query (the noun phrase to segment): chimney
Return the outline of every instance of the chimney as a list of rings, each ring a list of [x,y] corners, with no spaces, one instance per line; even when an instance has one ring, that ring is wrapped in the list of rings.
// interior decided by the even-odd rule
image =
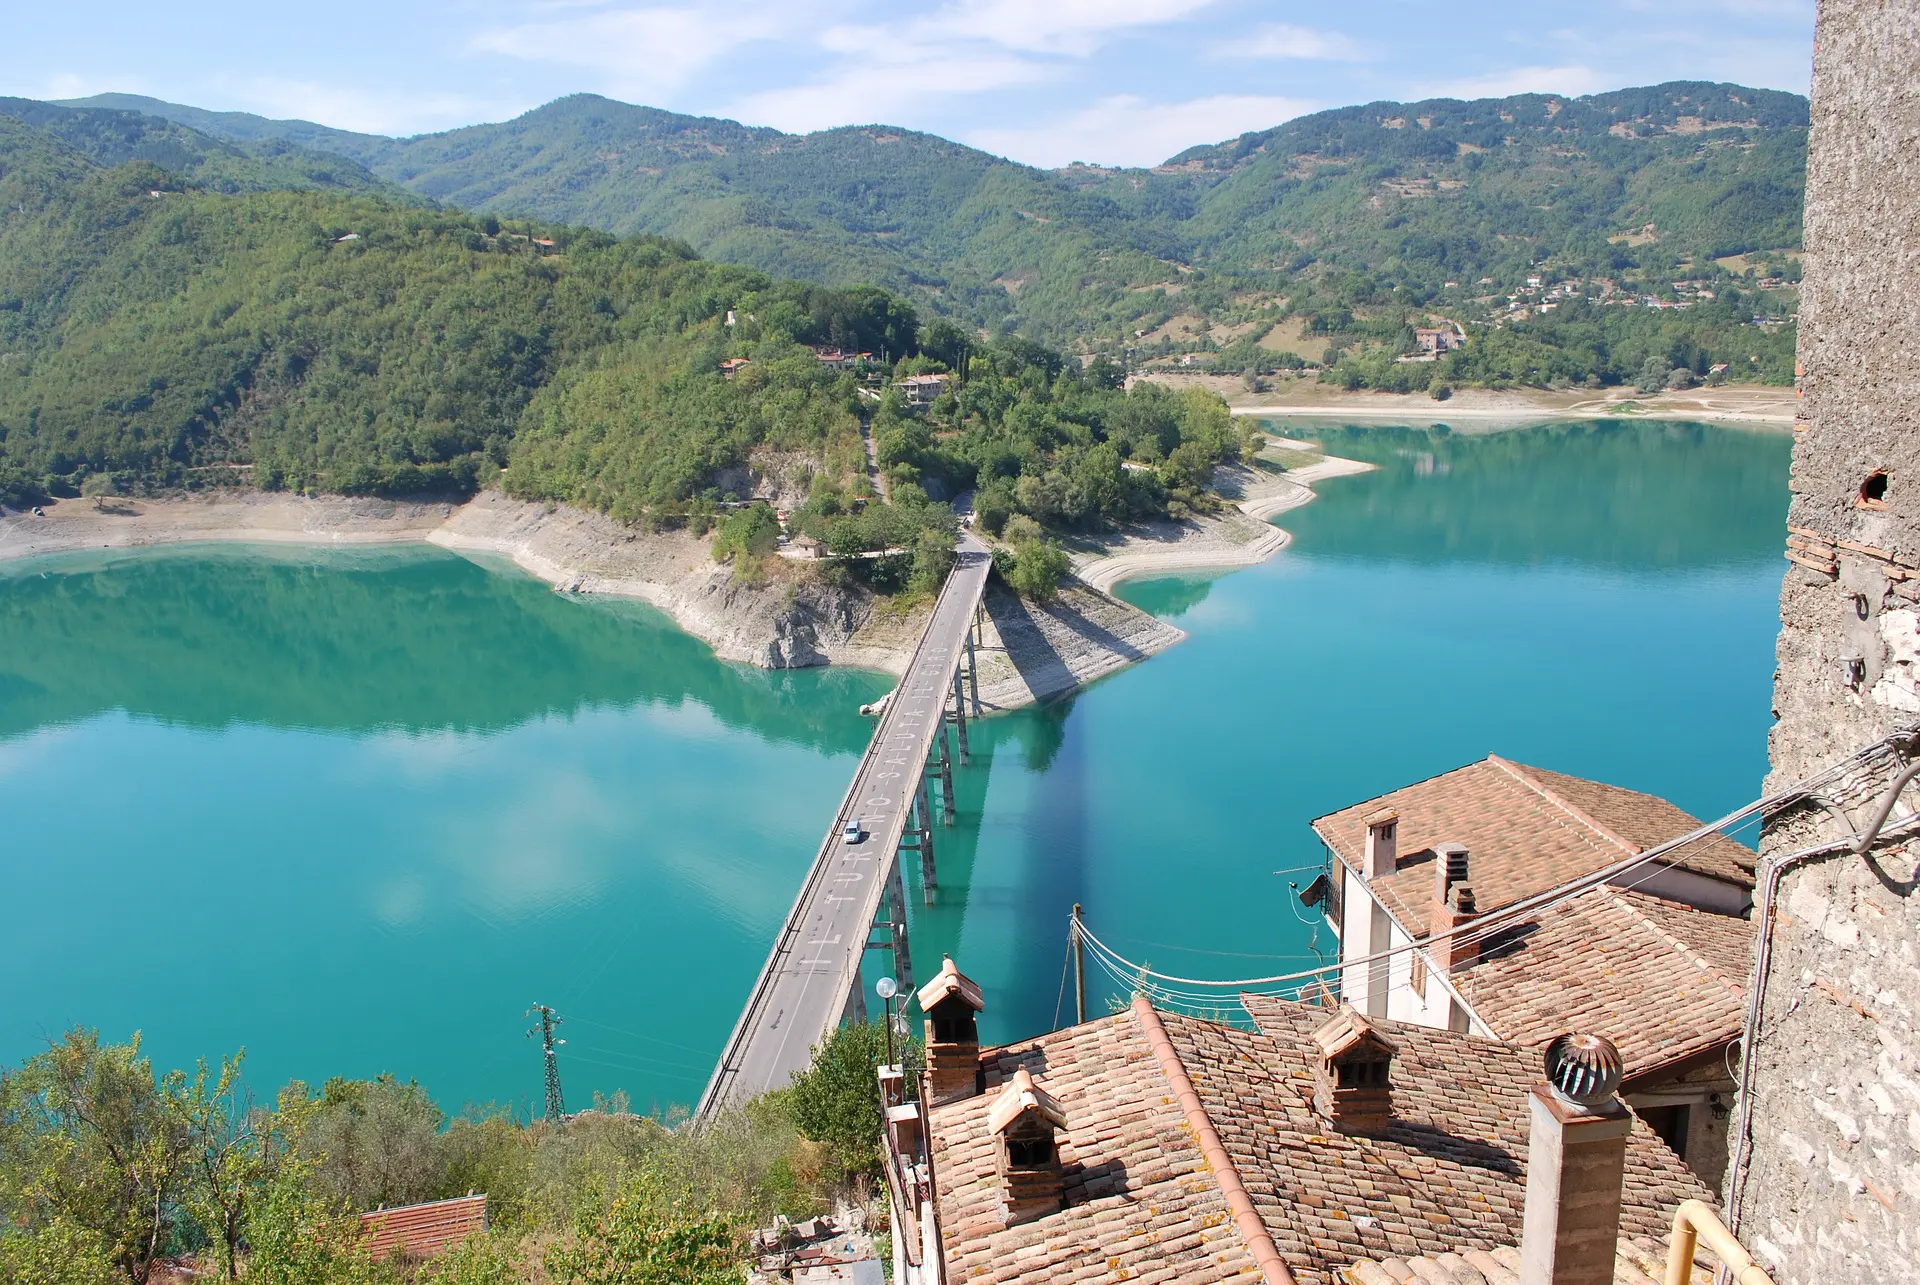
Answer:
[[[1477,916],[1477,905],[1471,885],[1458,883],[1452,886],[1435,910],[1430,926],[1430,933],[1436,937],[1460,929]],[[1451,974],[1472,966],[1478,959],[1479,945],[1478,941],[1464,941],[1457,937],[1451,937],[1436,945],[1431,952],[1434,961]]]
[[[1022,1066],[997,1095],[987,1114],[987,1123],[995,1141],[996,1165],[1000,1183],[1000,1211],[1007,1227],[1061,1211],[1064,1197],[1064,1177],[1055,1132],[1066,1127],[1064,1108]]]
[[[1366,817],[1366,833],[1364,867],[1366,877],[1370,880],[1394,873],[1397,866],[1397,837],[1398,815],[1396,810],[1386,809]]]
[[[920,1007],[926,1015],[925,1027],[926,1073],[929,1104],[938,1105],[973,1097],[984,1090],[984,1071],[980,1063],[977,1015],[985,1005],[979,986],[959,972],[950,957],[944,957],[941,971],[917,993]]]
[[[1626,1147],[1633,1118],[1615,1094],[1623,1073],[1619,1051],[1604,1037],[1576,1034],[1557,1037],[1546,1049],[1546,1083],[1533,1088],[1529,1101],[1531,1116],[1524,1223],[1521,1248],[1520,1285],[1613,1285]]]
[[[1392,1119],[1391,1066],[1398,1047],[1348,1004],[1312,1034],[1321,1054],[1316,1067],[1315,1107],[1340,1132],[1372,1136],[1384,1135]]]
[[[1449,891],[1454,885],[1469,882],[1469,851],[1465,845],[1455,842],[1445,842],[1434,845],[1435,861],[1435,902],[1441,904],[1447,903]]]

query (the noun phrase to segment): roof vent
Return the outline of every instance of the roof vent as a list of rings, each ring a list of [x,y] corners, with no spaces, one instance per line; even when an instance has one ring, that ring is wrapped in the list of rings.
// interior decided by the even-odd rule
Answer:
[[[1609,1101],[1622,1080],[1623,1064],[1616,1046],[1605,1037],[1585,1034],[1563,1034],[1549,1043],[1545,1052],[1546,1078],[1556,1096],[1568,1104],[1584,1108],[1593,1108]]]

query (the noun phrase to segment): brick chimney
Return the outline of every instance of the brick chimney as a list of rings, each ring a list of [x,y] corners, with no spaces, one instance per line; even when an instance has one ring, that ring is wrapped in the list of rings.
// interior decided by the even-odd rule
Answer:
[[[1384,1133],[1392,1119],[1391,1068],[1398,1047],[1348,1004],[1336,1016],[1312,1033],[1321,1053],[1316,1066],[1315,1107],[1338,1131],[1376,1137]]]
[[[1563,1035],[1549,1044],[1546,1053],[1547,1082],[1532,1089],[1529,1101],[1531,1117],[1524,1224],[1521,1248],[1520,1285],[1613,1285],[1626,1148],[1633,1118],[1616,1094],[1622,1071],[1619,1053],[1609,1041],[1599,1036]]]
[[[996,1167],[1000,1182],[1000,1211],[1007,1227],[1061,1211],[1064,1199],[1064,1178],[1056,1131],[1067,1127],[1064,1108],[1022,1066],[999,1092],[987,1114],[987,1122],[995,1141]]]
[[[1430,923],[1430,933],[1435,936],[1452,932],[1463,927],[1477,916],[1477,905],[1471,885],[1463,883],[1453,884],[1436,908]],[[1431,952],[1432,958],[1450,974],[1472,966],[1478,960],[1479,946],[1478,941],[1464,941],[1456,935],[1435,946]]]
[[[1370,880],[1394,873],[1397,866],[1397,841],[1398,815],[1396,810],[1386,809],[1370,815],[1366,818],[1366,832],[1364,866],[1366,877]]]
[[[980,1060],[977,1015],[984,1007],[983,995],[977,984],[959,972],[950,957],[944,957],[941,971],[918,992],[919,1006],[926,1015],[925,1032],[927,1094],[931,1104],[938,1105],[978,1095],[984,1088],[984,1073]]]

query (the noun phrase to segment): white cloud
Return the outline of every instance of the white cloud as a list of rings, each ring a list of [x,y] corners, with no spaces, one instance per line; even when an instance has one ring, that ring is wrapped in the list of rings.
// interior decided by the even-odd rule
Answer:
[[[1510,69],[1477,76],[1420,86],[1413,94],[1418,97],[1470,99],[1504,97],[1513,95],[1534,93],[1576,96],[1596,92],[1621,82],[1587,66],[1536,67]]]
[[[232,99],[238,107],[276,118],[296,118],[346,130],[378,134],[406,134],[470,124],[490,116],[501,118],[492,102],[459,93],[390,89],[370,90],[281,77],[264,76],[240,79],[224,84],[218,96]],[[513,115],[532,103],[504,114]]]
[[[972,94],[1042,81],[1054,75],[1053,69],[1040,61],[990,50],[958,51],[905,42],[893,42],[875,47],[870,40],[866,56],[846,59],[825,78],[754,93],[724,108],[724,114],[747,123],[769,125],[791,132],[807,132],[855,123],[894,123],[921,113],[931,99]],[[848,33],[838,30],[824,33],[822,41],[834,45]]]
[[[1359,43],[1338,32],[1320,30],[1276,22],[1258,29],[1247,36],[1218,44],[1215,51],[1219,56],[1238,59],[1281,60],[1358,61],[1368,57],[1367,53]]]
[[[1151,166],[1197,143],[1220,141],[1253,130],[1268,128],[1325,105],[1304,99],[1255,95],[1223,95],[1160,105],[1132,95],[1118,95],[1048,125],[975,131],[964,139],[971,144],[1034,165],[1056,167],[1078,160],[1109,165]]]
[[[921,39],[984,40],[1011,50],[1088,57],[1114,36],[1131,29],[1181,21],[1210,6],[1215,0],[1040,0],[960,0],[914,26],[913,34]]]
[[[697,74],[747,44],[795,35],[812,17],[803,5],[745,4],[726,8],[676,7],[603,8],[568,16],[483,29],[468,44],[472,52],[588,68],[615,76],[624,92],[644,94],[676,90]]]

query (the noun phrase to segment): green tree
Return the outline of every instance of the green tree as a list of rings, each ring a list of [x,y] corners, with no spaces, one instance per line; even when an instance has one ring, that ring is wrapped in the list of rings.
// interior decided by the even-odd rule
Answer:
[[[827,1148],[831,1178],[840,1182],[855,1174],[878,1172],[881,1121],[876,1069],[885,1059],[886,1034],[882,1023],[846,1023],[835,1029],[823,1044],[815,1046],[808,1068],[795,1074],[787,1095],[800,1133]]]
[[[1050,603],[1057,595],[1060,584],[1072,565],[1067,554],[1051,541],[1031,541],[1017,547],[1014,567],[1008,582],[1018,593],[1041,604]]]
[[[370,1081],[330,1079],[312,1104],[297,1141],[299,1154],[311,1164],[311,1181],[317,1191],[347,1209],[358,1212],[425,1201],[438,1194],[439,1168],[437,1142],[445,1117],[419,1084],[384,1075]]]
[[[363,1242],[359,1221],[340,1201],[315,1191],[313,1162],[296,1159],[280,1167],[271,1181],[258,1192],[248,1219],[247,1238],[250,1253],[244,1279],[251,1285],[381,1285],[386,1274],[372,1262]]]
[[[576,1218],[569,1241],[548,1250],[545,1267],[559,1285],[736,1285],[745,1278],[739,1263],[740,1229],[728,1215],[692,1207],[656,1177],[644,1174],[630,1182],[608,1209],[585,1207]]]
[[[138,1034],[126,1045],[101,1045],[97,1032],[74,1030],[15,1072],[0,1074],[0,1185],[13,1221],[86,1245],[86,1255],[104,1257],[125,1280],[144,1285],[180,1230],[198,1147],[187,1076],[176,1070],[159,1077],[141,1052]]]

